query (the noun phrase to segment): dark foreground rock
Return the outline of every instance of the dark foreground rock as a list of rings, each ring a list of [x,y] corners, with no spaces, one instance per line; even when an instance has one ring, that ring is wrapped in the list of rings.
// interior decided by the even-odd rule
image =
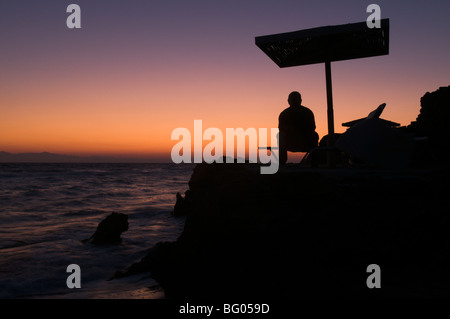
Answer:
[[[200,164],[195,168],[189,184],[189,204],[184,231],[176,241],[159,243],[139,262],[131,266],[124,275],[149,271],[154,279],[158,281],[168,298],[243,299],[304,298],[373,298],[448,297],[450,290],[450,216],[447,205],[447,191],[449,184],[449,171],[445,169],[406,171],[385,171],[354,169],[303,169],[293,166],[283,168],[275,175],[260,175],[258,165],[244,164]],[[381,269],[381,289],[368,289],[366,282],[368,277],[367,266],[377,264]]]
[[[95,233],[91,237],[88,241],[94,244],[113,244],[121,242],[121,233],[128,230],[128,217],[126,214],[118,213],[112,213],[100,222]]]
[[[173,215],[178,217],[183,216],[184,216],[190,211],[191,205],[191,201],[190,192],[188,189],[185,193],[185,197],[183,199],[183,196],[178,192],[176,195],[176,202],[174,206]]]

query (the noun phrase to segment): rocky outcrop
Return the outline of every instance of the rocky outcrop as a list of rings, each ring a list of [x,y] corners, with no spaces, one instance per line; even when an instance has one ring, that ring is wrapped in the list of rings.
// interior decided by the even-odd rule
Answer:
[[[118,213],[112,213],[100,222],[95,233],[91,237],[88,241],[94,244],[113,244],[121,242],[121,233],[128,230],[128,217],[126,214]]]
[[[183,198],[179,191],[176,195],[176,202],[174,206],[174,210],[173,210],[172,214],[177,217],[185,216],[189,211],[191,204],[190,192],[188,189],[185,193],[185,197]]]
[[[437,90],[433,92],[427,92],[421,99],[421,108],[416,123],[418,129],[428,134],[432,134],[434,133],[450,135],[448,128],[450,124],[450,86],[446,87],[441,87]]]
[[[437,90],[433,92],[428,92],[420,99],[421,108],[417,119],[404,129],[408,133],[416,137],[421,138],[418,143],[417,151],[415,155],[419,164],[430,166],[431,165],[447,165],[450,154],[450,86],[445,87],[441,87]]]
[[[445,205],[449,176],[449,170],[391,171],[352,169],[307,169],[286,165],[275,175],[261,175],[257,164],[200,164],[195,168],[189,184],[189,204],[184,230],[176,241],[159,243],[139,262],[116,277],[147,271],[158,281],[168,298],[241,299],[328,298],[417,297],[445,297],[450,286],[450,248],[450,237],[448,233],[450,218]],[[368,277],[367,266],[377,264],[381,269],[381,289],[369,289],[365,283]]]
[[[275,175],[261,175],[259,164],[199,164],[195,168],[184,198],[178,193],[173,215],[186,217],[184,230],[175,242],[161,242],[154,246],[146,256],[123,272],[116,274],[116,278],[141,272],[151,272],[152,277],[159,282],[168,298],[252,300],[314,298],[447,298],[450,285],[450,215],[447,208],[447,193],[450,186],[450,170],[447,165],[450,154],[450,87],[444,87],[434,92],[425,94],[421,100],[422,110],[415,123],[397,130],[395,134],[414,138],[414,148],[408,156],[408,165],[357,165],[348,165],[348,159],[337,153],[331,155],[340,168],[308,168],[291,165],[283,166]],[[379,142],[384,148],[371,153],[370,160],[380,152],[387,164],[398,150],[397,145],[407,146],[405,142],[394,143],[395,135],[389,134]],[[381,272],[381,289],[371,289],[367,286],[368,266],[379,265]],[[320,154],[314,159],[320,163],[327,163],[327,153]]]

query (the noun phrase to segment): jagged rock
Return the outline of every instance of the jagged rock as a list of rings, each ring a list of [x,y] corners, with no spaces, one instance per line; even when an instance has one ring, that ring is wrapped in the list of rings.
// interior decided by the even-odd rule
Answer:
[[[88,241],[94,244],[112,244],[121,242],[121,233],[128,230],[128,215],[120,213],[112,213],[100,222],[95,233],[91,237]]]
[[[417,149],[415,153],[415,158],[418,166],[443,166],[447,165],[450,154],[450,131],[448,128],[450,125],[450,86],[445,87],[441,87],[437,90],[433,92],[427,92],[421,99],[421,108],[417,119],[404,129],[408,133],[422,139],[417,142]]]
[[[176,195],[176,201],[172,215],[177,216],[177,217],[184,216],[186,215],[189,209],[190,198],[189,197],[189,191],[190,190],[186,191],[184,199],[182,196],[179,192]]]
[[[173,215],[176,216],[181,216],[185,214],[185,206],[184,199],[180,193],[178,192],[177,191],[176,198],[176,202],[174,208]]]
[[[417,126],[422,130],[430,134],[435,134],[439,135],[443,134],[447,136],[449,135],[448,128],[450,124],[450,86],[446,87],[441,87],[437,90],[433,92],[427,92],[421,99],[421,107],[420,112],[417,118]]]

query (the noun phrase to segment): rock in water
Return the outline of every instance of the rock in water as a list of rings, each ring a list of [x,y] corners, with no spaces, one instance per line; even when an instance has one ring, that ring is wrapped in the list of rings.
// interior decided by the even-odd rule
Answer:
[[[176,203],[172,214],[177,217],[184,216],[187,214],[190,208],[191,197],[190,196],[190,192],[188,189],[185,193],[185,197],[183,198],[179,191],[176,195]]]
[[[121,233],[128,230],[128,217],[126,214],[118,213],[112,213],[100,222],[95,233],[91,237],[88,241],[94,244],[112,244],[121,242]]]

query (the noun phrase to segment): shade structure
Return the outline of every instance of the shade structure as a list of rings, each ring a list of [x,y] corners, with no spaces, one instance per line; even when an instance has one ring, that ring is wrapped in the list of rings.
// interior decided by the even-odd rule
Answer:
[[[369,28],[366,22],[321,27],[291,32],[255,37],[255,44],[281,68],[288,67],[354,59],[368,57],[384,55],[389,54],[389,19],[382,19],[380,22],[380,28]]]
[[[332,93],[331,66],[331,62],[376,56],[385,55],[389,54],[389,19],[381,19],[379,27],[372,28],[368,27],[367,22],[363,22],[331,26],[327,26],[291,32],[255,37],[255,44],[281,68],[321,63],[325,63],[327,102],[327,111],[329,143],[333,140],[334,128],[334,117]],[[332,166],[332,164],[329,159],[329,165]]]

